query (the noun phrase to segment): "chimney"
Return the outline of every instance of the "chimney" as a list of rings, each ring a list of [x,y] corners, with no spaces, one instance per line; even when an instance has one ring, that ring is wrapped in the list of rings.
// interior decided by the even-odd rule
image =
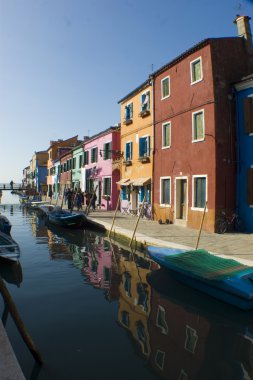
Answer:
[[[247,47],[252,48],[252,37],[250,25],[249,20],[251,20],[252,19],[248,16],[243,16],[237,15],[234,21],[235,24],[237,24],[238,35],[239,37],[243,37],[246,41]]]

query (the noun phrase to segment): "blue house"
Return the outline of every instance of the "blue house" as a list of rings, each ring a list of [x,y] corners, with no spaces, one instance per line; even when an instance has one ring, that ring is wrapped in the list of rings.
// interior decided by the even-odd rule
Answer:
[[[242,79],[239,83],[235,84],[236,103],[237,123],[237,182],[236,186],[237,194],[237,211],[242,220],[247,232],[253,232],[253,74],[252,74]]]

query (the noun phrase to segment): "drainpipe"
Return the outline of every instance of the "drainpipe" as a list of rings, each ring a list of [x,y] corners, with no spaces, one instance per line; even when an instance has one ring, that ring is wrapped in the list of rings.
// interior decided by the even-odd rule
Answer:
[[[237,95],[238,93],[235,87],[233,87],[232,90],[233,95],[235,98],[235,102],[236,122],[236,170],[236,212],[239,213],[240,199],[241,199],[240,192],[240,188],[239,184],[240,182],[240,178],[239,176],[241,168],[240,169],[241,164],[240,153],[240,139],[239,120],[239,100]]]
[[[151,191],[151,205],[152,215],[152,219],[154,219],[154,180],[153,182],[154,176],[154,172],[155,146],[155,95],[154,97],[155,89],[155,83],[154,76],[150,74],[150,78],[152,87],[152,109],[153,107],[152,114],[152,148],[153,146],[152,153],[152,172]]]

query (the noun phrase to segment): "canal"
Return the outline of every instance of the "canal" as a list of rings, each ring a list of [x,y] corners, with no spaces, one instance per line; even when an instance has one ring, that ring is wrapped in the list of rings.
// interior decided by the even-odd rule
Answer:
[[[0,212],[8,217],[12,225],[12,236],[19,243],[21,251],[20,263],[22,273],[10,273],[10,268],[2,268],[1,271],[22,319],[40,352],[44,361],[43,367],[38,367],[19,334],[11,316],[6,317],[6,330],[26,379],[53,380],[109,379],[134,380],[168,379],[172,380],[209,379],[250,379],[253,375],[253,312],[243,312],[224,304],[178,283],[141,252],[131,252],[128,248],[108,240],[105,235],[90,231],[74,231],[49,229],[43,218],[18,204],[18,197],[6,191],[1,199]],[[4,315],[4,303],[0,296],[0,313]]]

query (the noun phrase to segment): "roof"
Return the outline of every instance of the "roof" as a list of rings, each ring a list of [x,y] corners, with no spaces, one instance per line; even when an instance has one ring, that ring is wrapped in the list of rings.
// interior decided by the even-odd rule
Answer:
[[[120,124],[116,126],[112,126],[103,131],[99,132],[98,134],[94,135],[88,139],[84,141],[83,145],[85,145],[96,139],[101,136],[108,134],[110,132],[112,132],[120,130]]]
[[[118,104],[123,102],[129,98],[130,98],[141,91],[141,90],[145,88],[151,84],[150,81],[150,79],[148,79],[128,94],[124,97],[118,101]]]

